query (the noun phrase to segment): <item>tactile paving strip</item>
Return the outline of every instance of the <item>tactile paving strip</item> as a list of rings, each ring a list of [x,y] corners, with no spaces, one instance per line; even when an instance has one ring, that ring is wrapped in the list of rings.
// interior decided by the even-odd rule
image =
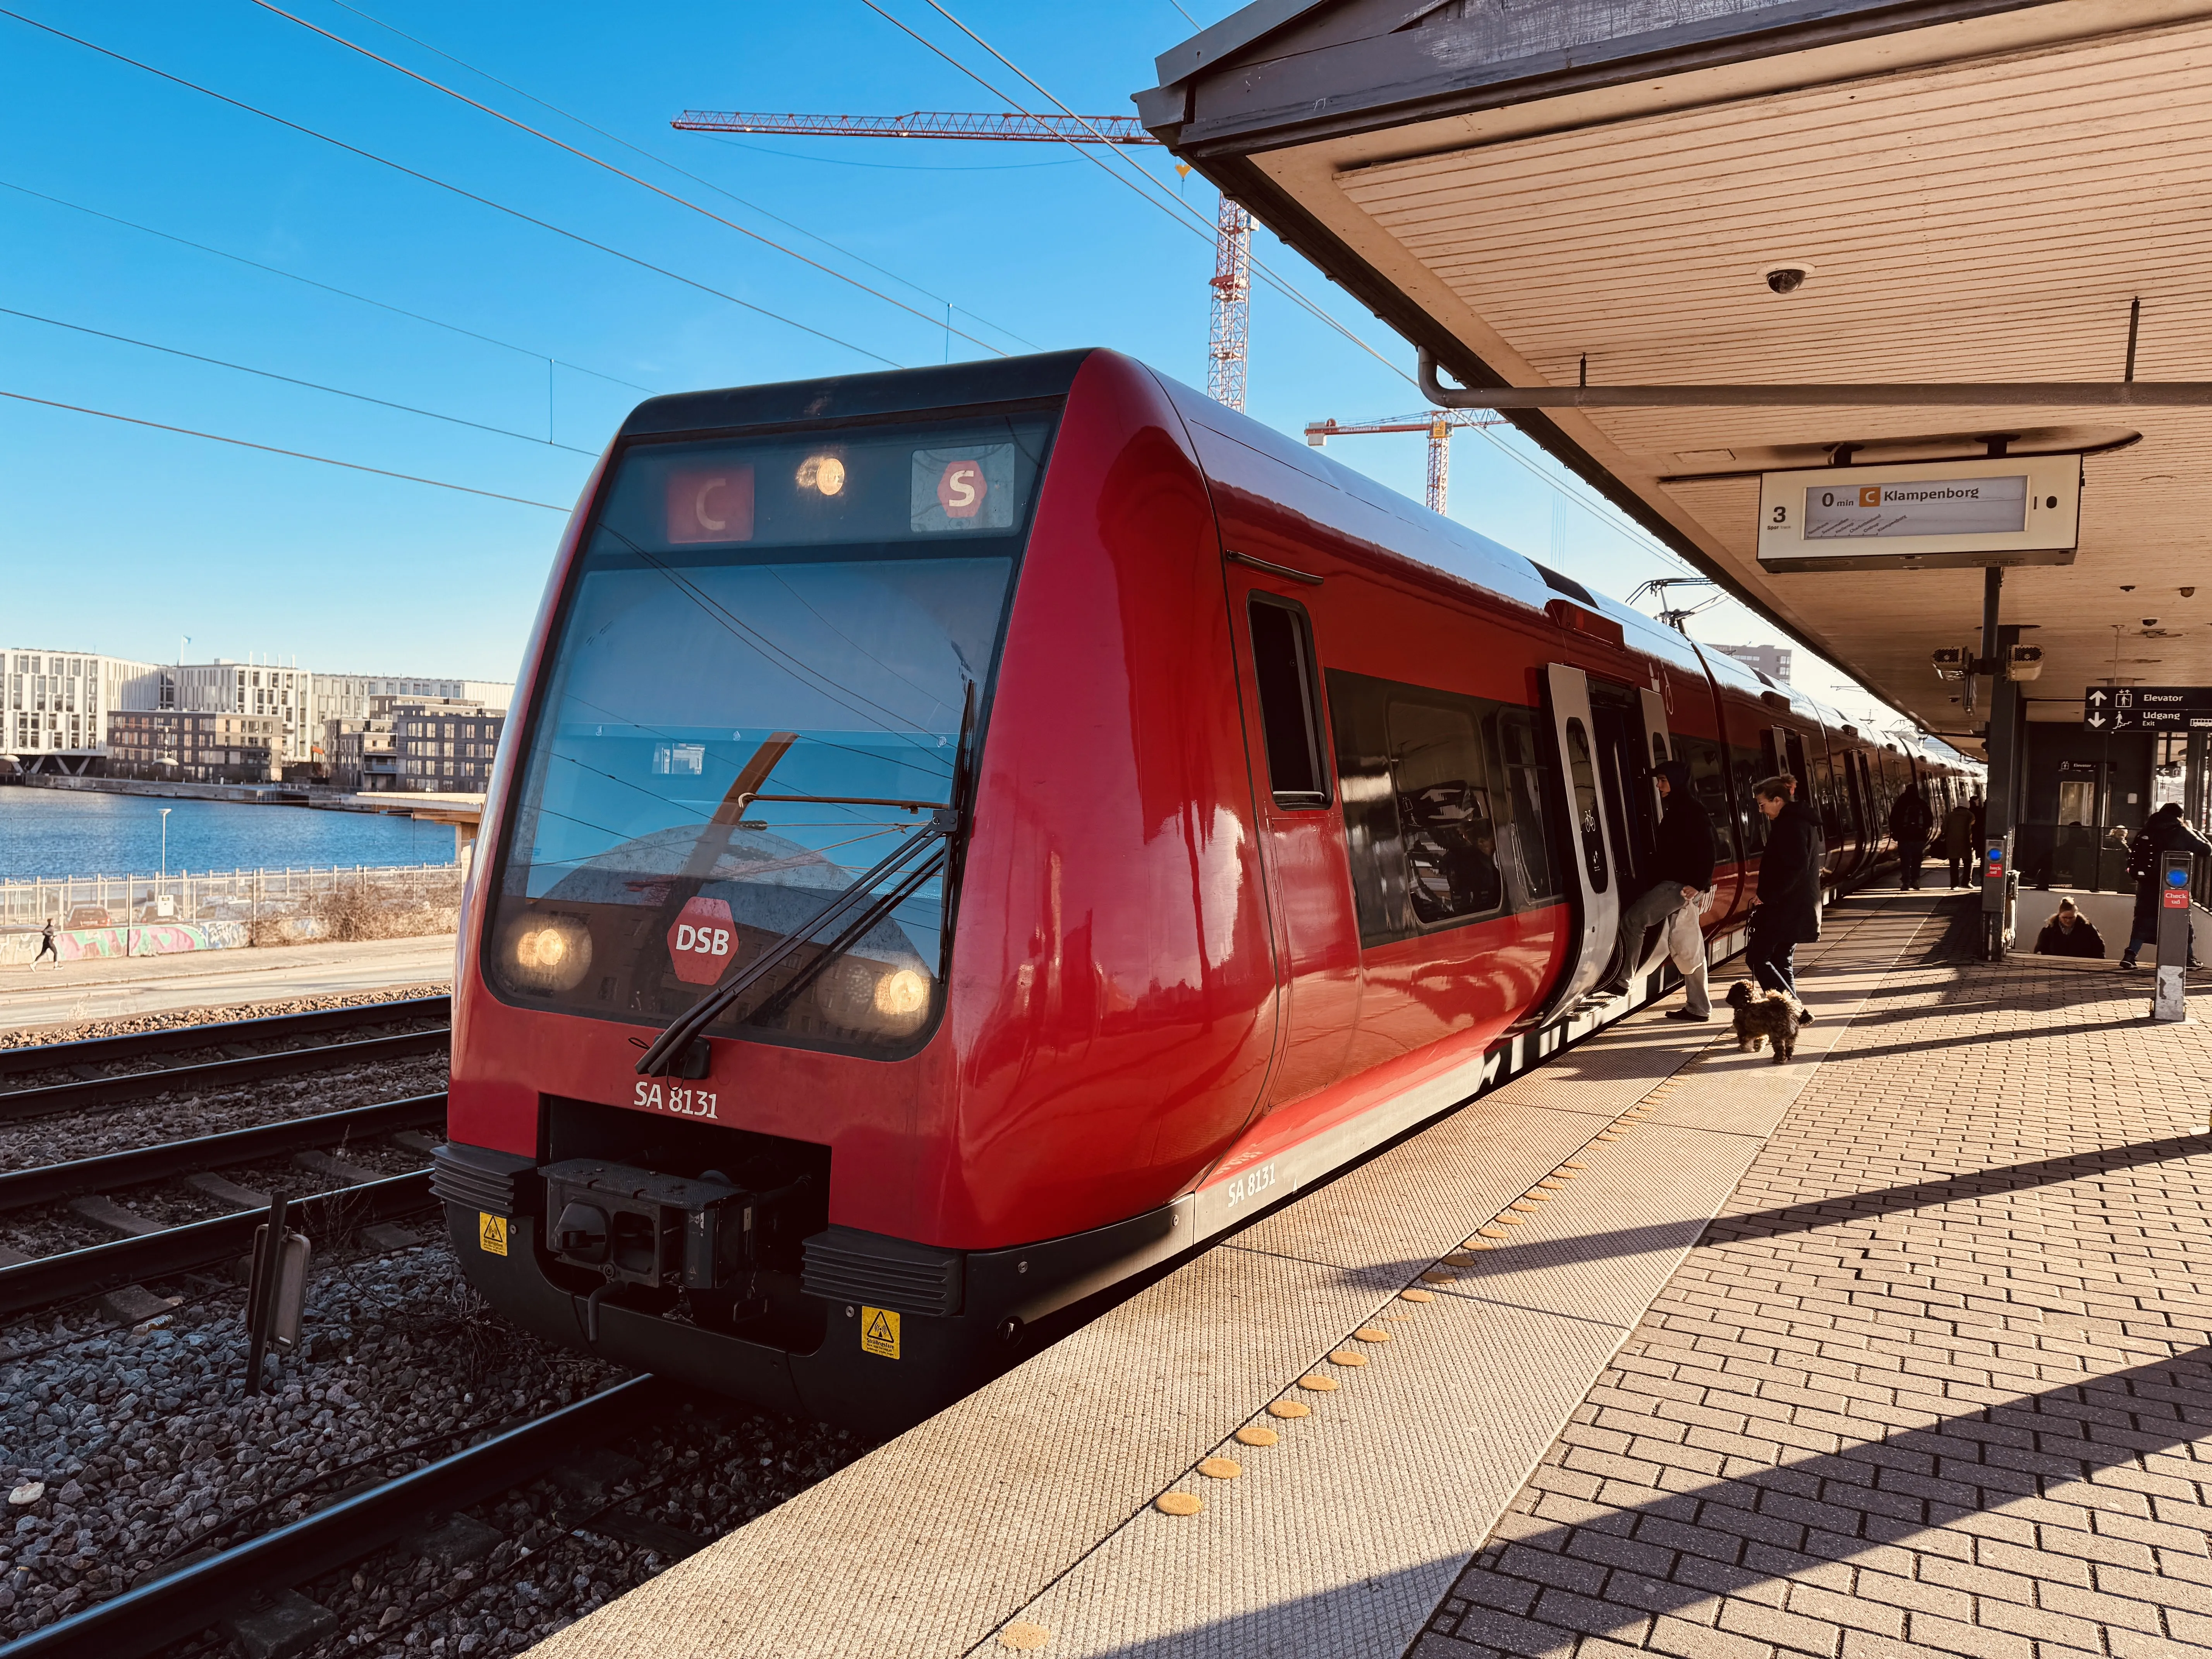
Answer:
[[[1808,1040],[1794,1067],[1709,1049],[1725,1025],[1682,1026],[1649,1014],[1601,1035],[1249,1227],[992,1385],[540,1645],[547,1659],[629,1656],[949,1656],[994,1648],[998,1632],[1045,1654],[1398,1655],[1737,1179],[1765,1132],[1710,1121],[1743,1119],[1736,1097],[1750,1088],[1770,1124],[1809,1075],[1820,1047]],[[1820,954],[1863,974],[1898,948],[1893,929],[1852,950],[1860,927],[1841,927]],[[1806,1030],[1824,1039],[1850,1015],[1851,997],[1823,981],[1825,1024]],[[1569,1158],[1585,1165],[1542,1203],[1521,1196]],[[1235,1431],[1256,1422],[1279,1433],[1273,1446],[1237,1444]],[[1243,1472],[1222,1480],[1196,1472],[1208,1455],[1232,1456]],[[1154,1507],[1170,1492],[1201,1500],[1187,1516]],[[1551,1068],[1579,1060],[1580,1089],[1561,1091]],[[1703,1048],[1709,1056],[1662,1097],[1653,1093]],[[1464,1238],[1492,1247],[1438,1264]],[[1304,1417],[1266,1414],[1284,1399],[1310,1407]],[[1360,1328],[1389,1330],[1389,1342],[1361,1342]],[[1400,1297],[1409,1282],[1426,1286],[1425,1302]]]

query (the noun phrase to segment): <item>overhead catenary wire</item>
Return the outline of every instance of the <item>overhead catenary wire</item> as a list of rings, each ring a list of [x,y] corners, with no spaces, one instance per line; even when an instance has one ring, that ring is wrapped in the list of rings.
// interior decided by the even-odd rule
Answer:
[[[0,15],[331,146],[631,264],[650,271],[886,366],[904,367],[894,359],[637,256],[282,116],[21,13],[0,6]],[[933,329],[943,325],[937,319],[927,319]]]
[[[380,19],[343,0],[329,0],[331,3],[422,49],[614,143],[847,258],[990,328],[1036,351],[1044,349],[1007,328],[838,244],[653,152]],[[821,158],[785,157],[788,159],[813,160]],[[1065,166],[1065,161],[1045,165]]]
[[[1364,340],[1255,256],[1252,263],[1274,289],[1418,390],[1417,378]],[[1606,518],[1595,506],[1545,472],[1488,431],[1477,427],[1478,434],[1496,449],[1608,530],[1636,540],[1634,532]],[[1116,146],[1104,145],[1158,194],[1139,196],[1175,216],[1188,216],[1190,229],[1211,240],[1214,234],[1212,224]],[[924,0],[927,4],[1063,113],[1080,122],[1084,118],[969,27],[936,0]],[[872,0],[860,2],[979,85],[1029,115],[1030,111]],[[1136,185],[1077,141],[1069,140],[1071,148],[1134,191]],[[1690,570],[1688,563],[1647,534],[1639,544],[1680,569]]]
[[[595,457],[599,452],[556,442],[549,438],[543,438],[267,370],[167,346],[10,307],[0,307],[0,316],[13,317],[322,392],[398,411],[458,425],[583,456]]]
[[[1,179],[0,189],[5,189],[355,301],[574,372],[650,394],[656,390],[544,352],[283,269]]]
[[[64,410],[275,454],[564,514],[571,509],[553,504],[457,483],[264,444],[0,389],[0,397],[18,402]]]
[[[1007,356],[1002,349],[832,267],[817,261],[663,187],[354,41],[290,12],[268,0],[250,0],[251,3],[560,149],[855,289],[928,324],[933,331],[942,328],[996,356]]]

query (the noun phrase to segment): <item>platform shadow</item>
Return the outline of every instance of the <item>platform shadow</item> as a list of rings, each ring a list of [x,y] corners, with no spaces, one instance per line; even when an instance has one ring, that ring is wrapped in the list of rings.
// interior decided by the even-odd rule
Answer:
[[[2042,1498],[2046,1482],[2072,1483],[2212,1436],[2212,1348],[2203,1347],[2006,1401],[1826,1453],[1663,1494],[1636,1506],[1597,1510],[1578,1524],[1545,1523],[1509,1516],[1478,1551],[1448,1547],[1388,1574],[1366,1577],[1093,1652],[1106,1659],[1182,1659],[1190,1654],[1290,1655],[1315,1659],[1413,1647],[1429,1629],[1511,1655],[1570,1654],[1583,1636],[1637,1643],[1655,1616],[1685,1613],[1714,1599],[1889,1547],[1974,1516]],[[1427,1617],[1408,1614],[1407,1597],[1430,1585]],[[1378,1620],[1398,1619],[1396,1632],[1377,1632]]]

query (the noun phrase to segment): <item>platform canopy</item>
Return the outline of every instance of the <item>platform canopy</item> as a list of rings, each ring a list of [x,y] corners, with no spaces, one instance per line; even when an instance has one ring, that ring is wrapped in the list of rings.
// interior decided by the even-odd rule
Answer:
[[[1467,386],[1590,386],[2123,381],[2139,301],[2133,369],[2139,383],[2212,379],[2212,4],[2162,0],[1261,0],[1159,58],[1160,85],[1136,97],[1150,129]],[[2046,653],[2043,678],[2025,688],[2031,720],[2079,720],[2085,689],[2106,681],[2212,685],[2212,410],[2200,402],[1957,405],[1939,398],[1893,406],[1674,406],[1522,410],[1510,417],[1661,539],[1797,638],[1939,732],[1976,727],[1929,664],[1936,649],[1977,644],[1984,579],[1978,568],[1768,571],[1758,562],[1762,472],[1830,466],[1841,453],[1855,466],[1988,456],[2081,453],[2079,544],[2071,562],[2007,570],[2002,616]],[[1776,269],[1807,273],[1793,292],[1775,292]]]

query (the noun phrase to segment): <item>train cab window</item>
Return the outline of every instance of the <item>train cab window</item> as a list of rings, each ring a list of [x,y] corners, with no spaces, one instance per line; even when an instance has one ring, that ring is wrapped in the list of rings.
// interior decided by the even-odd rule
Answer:
[[[1280,807],[1310,809],[1328,805],[1331,797],[1320,727],[1320,703],[1310,623],[1303,609],[1272,596],[1254,593],[1249,609],[1252,649],[1273,799]]]
[[[1580,719],[1570,718],[1565,724],[1565,755],[1572,808],[1591,890],[1601,893],[1607,890],[1608,874],[1601,824],[1600,801],[1591,744],[1588,733]]]
[[[1401,823],[1408,902],[1419,922],[1431,923],[1495,913],[1503,904],[1504,889],[1497,858],[1496,815],[1474,711],[1465,705],[1392,699],[1388,715],[1392,784]]]

